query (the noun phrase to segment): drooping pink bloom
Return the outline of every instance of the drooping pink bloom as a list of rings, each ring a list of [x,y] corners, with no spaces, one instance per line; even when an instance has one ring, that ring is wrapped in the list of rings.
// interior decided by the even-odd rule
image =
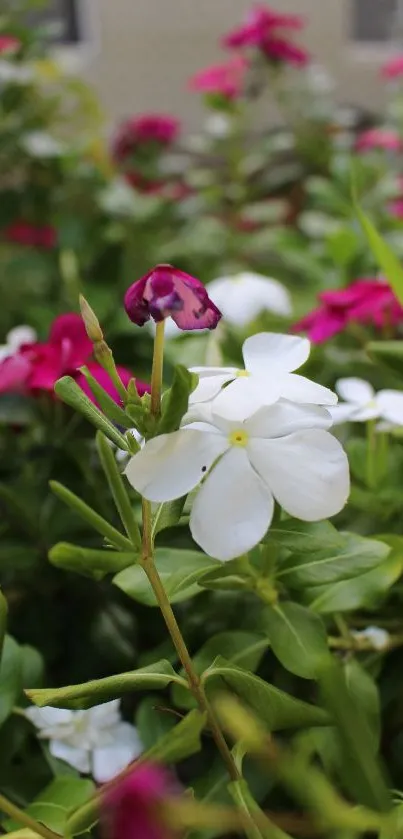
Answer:
[[[124,300],[124,305],[130,320],[142,327],[151,317],[155,322],[159,322],[170,316],[179,328],[184,330],[213,329],[217,326],[222,314],[210,299],[204,285],[197,279],[170,265],[158,265],[143,277],[131,285],[126,292]]]
[[[210,66],[205,69],[198,72],[189,80],[189,85],[190,89],[208,94],[222,96],[229,100],[234,100],[243,94],[245,78],[249,65],[247,59],[242,56],[235,56],[234,58],[224,63]]]
[[[154,144],[163,148],[170,145],[177,139],[180,129],[180,121],[171,115],[159,114],[144,114],[139,116],[129,118],[120,125],[112,144],[112,153],[115,160],[120,163],[135,154],[139,147]]]
[[[116,782],[108,785],[101,796],[101,821],[106,836],[110,839],[173,839],[173,832],[164,822],[162,806],[165,800],[178,792],[169,774],[161,767],[149,763],[135,766],[131,772]]]
[[[33,247],[45,249],[51,249],[55,246],[57,238],[56,230],[50,225],[40,225],[32,224],[23,220],[20,220],[8,225],[3,232],[5,237],[8,241],[28,247]]]
[[[403,55],[400,54],[387,61],[381,68],[381,76],[387,80],[399,78],[403,75]]]
[[[402,148],[402,141],[397,131],[390,129],[374,128],[365,131],[360,134],[356,143],[356,150],[363,152],[370,151],[376,149],[391,151],[400,151]]]
[[[270,60],[276,63],[287,63],[302,66],[309,62],[310,56],[306,51],[288,39],[282,30],[286,29],[301,30],[304,25],[304,20],[299,16],[278,13],[268,7],[258,5],[251,9],[242,25],[232,31],[223,38],[223,46],[231,48],[257,48]]]
[[[0,54],[13,53],[17,51],[20,47],[21,43],[19,39],[13,36],[9,35],[0,35]]]
[[[111,380],[107,372],[96,362],[88,362],[86,365],[89,371],[99,384],[117,404],[121,404],[121,398],[115,386]],[[98,403],[93,394],[85,377],[81,372],[76,377],[77,383],[91,401],[99,407]],[[130,380],[134,378],[133,373],[127,369],[118,365],[117,371],[124,386],[127,387]],[[135,380],[137,391],[140,397],[146,392],[150,392],[150,388],[148,384],[136,378]]]
[[[382,328],[386,324],[396,325],[403,321],[403,308],[395,296],[389,285],[384,280],[370,279],[360,279],[343,289],[323,291],[319,296],[321,306],[309,313],[293,326],[293,332],[306,332],[311,341],[315,343],[320,343],[329,339],[346,328],[349,323],[357,322],[367,324],[372,324],[378,328]]]

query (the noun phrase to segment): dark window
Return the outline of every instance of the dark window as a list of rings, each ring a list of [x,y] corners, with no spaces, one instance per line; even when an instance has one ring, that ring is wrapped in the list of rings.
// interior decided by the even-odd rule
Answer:
[[[73,44],[82,41],[82,34],[80,24],[78,5],[81,0],[48,0],[47,6],[42,10],[30,13],[29,18],[29,22],[33,25],[45,26],[49,31],[49,37],[52,42],[64,44]]]
[[[395,35],[395,28],[398,18],[399,0],[352,0],[352,36],[355,41],[364,42],[385,42],[393,39]]]

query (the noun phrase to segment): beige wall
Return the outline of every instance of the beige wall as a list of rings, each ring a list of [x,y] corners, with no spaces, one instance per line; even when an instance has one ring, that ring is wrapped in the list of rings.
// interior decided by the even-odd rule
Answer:
[[[186,80],[193,73],[208,64],[225,58],[226,53],[218,47],[219,36],[239,21],[251,4],[251,0],[89,0],[99,43],[85,64],[84,75],[95,87],[108,114],[113,120],[132,113],[150,110],[163,110],[176,113],[192,126],[197,125],[201,113],[199,96],[186,90]],[[336,78],[340,99],[377,108],[382,102],[382,86],[377,77],[379,65],[391,53],[391,48],[354,47],[348,40],[350,0],[272,0],[272,5],[282,11],[304,14],[309,22],[302,39],[320,62],[324,63]]]

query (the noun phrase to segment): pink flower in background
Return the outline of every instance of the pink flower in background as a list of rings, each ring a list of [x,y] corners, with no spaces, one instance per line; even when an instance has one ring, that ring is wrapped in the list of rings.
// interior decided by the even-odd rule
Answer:
[[[110,839],[173,839],[173,834],[170,828],[165,825],[161,806],[168,797],[178,794],[178,790],[171,777],[162,767],[148,763],[133,767],[132,771],[119,780],[108,785],[101,796],[101,818],[106,836]]]
[[[0,35],[0,54],[13,53],[17,51],[20,47],[21,43],[19,39],[13,36],[9,35]]]
[[[391,215],[395,218],[399,220],[403,220],[403,198],[399,198],[389,203],[388,209]]]
[[[96,362],[89,362],[86,365],[91,374],[108,394],[117,404],[121,403],[121,398],[116,389],[107,372]],[[81,372],[76,377],[77,383],[87,396],[97,405],[98,404],[91,390],[85,377]],[[134,378],[133,373],[124,367],[117,366],[117,370],[124,386],[127,387],[130,380]],[[150,391],[149,385],[142,381],[136,378],[136,388],[140,397],[146,392]]]
[[[356,144],[357,151],[368,151],[376,149],[382,149],[388,151],[400,151],[402,148],[402,142],[398,132],[392,129],[373,128],[362,132],[358,138]]]
[[[159,146],[164,147],[171,145],[178,137],[180,129],[180,121],[173,116],[161,114],[143,114],[143,115],[132,117],[122,123],[119,128],[112,144],[112,153],[115,160],[121,162],[137,151],[139,147],[155,143]]]
[[[23,220],[12,223],[5,228],[4,232],[5,240],[28,247],[34,247],[46,249],[51,249],[56,245],[57,237],[57,232],[51,225],[40,225],[32,224]]]
[[[378,329],[387,324],[395,325],[403,321],[403,309],[390,287],[385,281],[373,279],[362,279],[354,282],[346,288],[326,291],[319,294],[320,306],[308,314],[293,326],[293,331],[300,332],[306,332],[313,343],[320,343],[329,339],[346,328],[350,322],[358,322],[375,325]]]
[[[205,287],[199,280],[172,266],[163,264],[157,266],[150,272],[130,286],[126,292],[124,300],[125,309],[131,321],[142,327],[151,318],[158,323],[170,315],[179,328],[184,330],[213,329],[217,326],[222,314],[210,299]]]
[[[224,63],[210,66],[205,69],[198,72],[189,80],[189,87],[194,90],[208,94],[219,95],[231,100],[238,98],[243,92],[246,73],[249,66],[247,59],[242,56],[237,56],[232,59]]]
[[[269,60],[279,63],[285,63],[303,66],[309,62],[310,56],[306,51],[288,39],[282,30],[286,29],[301,30],[304,25],[304,20],[300,16],[281,14],[265,6],[256,6],[248,14],[244,23],[225,36],[223,40],[223,45],[230,48],[258,48]]]
[[[389,80],[398,78],[403,75],[403,54],[394,57],[384,64],[381,68],[381,73],[382,77]]]

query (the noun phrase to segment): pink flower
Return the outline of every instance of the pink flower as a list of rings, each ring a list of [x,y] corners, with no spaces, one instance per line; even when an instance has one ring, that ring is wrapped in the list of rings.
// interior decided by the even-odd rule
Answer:
[[[180,329],[193,330],[208,328],[213,330],[217,325],[221,317],[221,313],[208,296],[205,286],[198,280],[184,272],[169,265],[158,265],[143,277],[131,285],[126,292],[124,300],[124,305],[130,320],[141,327],[151,318],[158,323],[170,315]]]
[[[282,30],[287,29],[301,30],[305,24],[301,17],[294,15],[280,14],[266,6],[256,6],[249,12],[244,23],[224,37],[223,45],[230,48],[258,48],[269,60],[279,63],[288,63],[302,66],[309,62],[310,57],[307,52],[286,38]]]
[[[394,79],[399,77],[403,75],[403,55],[398,55],[391,59],[387,62],[381,67],[381,74],[383,78],[388,79]]]
[[[12,53],[17,51],[20,48],[21,44],[20,40],[13,36],[9,35],[0,35],[0,54]]]
[[[107,372],[96,362],[90,362],[86,364],[89,371],[99,384],[117,404],[121,404],[121,398],[116,389]],[[75,377],[78,384],[91,401],[99,407],[98,403],[93,394],[84,375],[80,373]],[[128,387],[129,381],[135,377],[132,372],[121,366],[117,366],[117,370],[124,386]],[[136,388],[140,397],[146,392],[150,391],[149,385],[142,381],[136,378]]]
[[[121,124],[112,145],[112,152],[114,159],[118,162],[122,162],[128,157],[136,153],[139,147],[154,144],[161,147],[165,147],[170,145],[177,139],[180,129],[180,122],[176,118],[169,115],[159,114],[145,114],[136,117],[132,117]]]
[[[395,130],[391,129],[374,128],[365,131],[360,134],[356,143],[356,149],[363,152],[375,149],[381,149],[389,151],[400,151],[402,148],[402,142],[399,135]]]
[[[400,198],[393,201],[389,204],[388,208],[391,215],[396,219],[403,220],[403,198]]]
[[[343,330],[351,322],[371,323],[379,329],[387,323],[395,325],[403,320],[403,309],[390,287],[385,281],[373,279],[359,279],[346,288],[322,292],[319,296],[321,304],[318,308],[307,315],[293,326],[293,331],[306,332],[313,343],[320,343],[327,340]]]
[[[235,56],[234,58],[224,63],[211,66],[195,74],[189,81],[189,87],[194,90],[208,94],[222,96],[229,100],[233,100],[239,97],[243,92],[246,73],[249,66],[247,59],[241,56]]]
[[[107,839],[173,839],[173,834],[170,828],[164,824],[162,808],[165,799],[178,792],[167,772],[161,767],[148,763],[133,767],[132,771],[114,783],[113,782],[106,787],[101,799],[101,816]]]
[[[50,249],[54,247],[56,243],[57,235],[56,231],[51,225],[36,225],[21,220],[12,223],[5,228],[4,232],[5,238],[9,241],[28,247],[34,247],[46,249]]]

